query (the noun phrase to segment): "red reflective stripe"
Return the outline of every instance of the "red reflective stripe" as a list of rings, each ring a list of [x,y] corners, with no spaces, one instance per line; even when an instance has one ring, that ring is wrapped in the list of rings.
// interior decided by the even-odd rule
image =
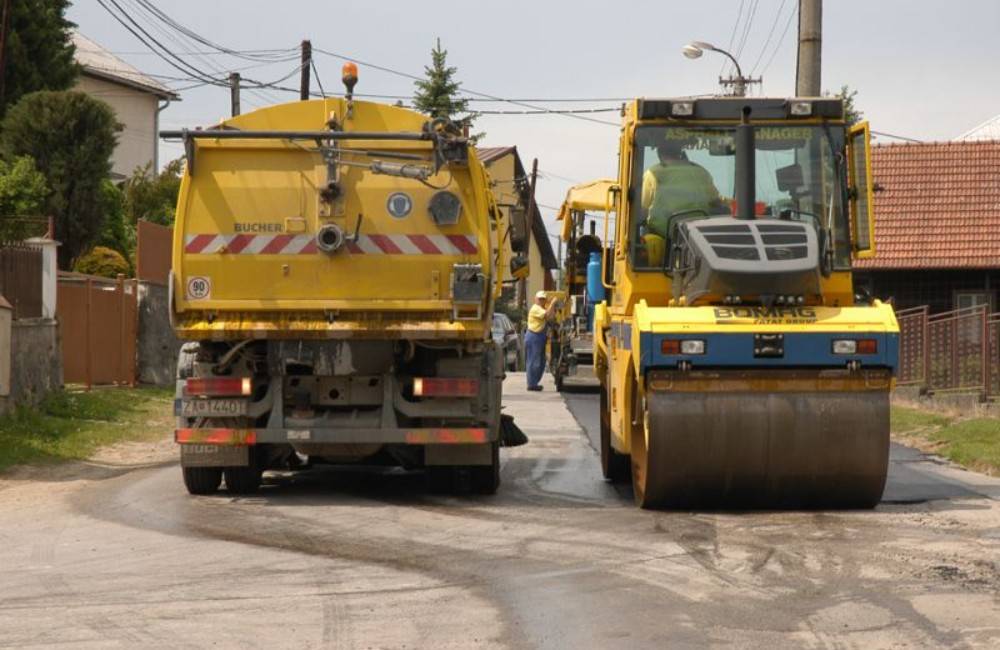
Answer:
[[[427,236],[417,234],[408,236],[409,240],[424,254],[440,254],[441,252],[438,248]]]
[[[346,242],[346,246],[349,253],[354,254],[364,254],[364,252],[360,245],[352,241],[348,241],[350,242]]]
[[[237,254],[239,253],[250,244],[254,237],[254,235],[246,234],[240,234],[234,236],[226,246],[226,251],[230,253]]]
[[[261,254],[274,254],[281,253],[285,247],[291,242],[294,236],[292,235],[282,234],[284,235],[275,235],[271,241],[261,250]]]
[[[185,253],[195,254],[199,253],[215,239],[216,235],[206,234],[196,235],[186,246],[185,249]]]
[[[408,444],[470,444],[487,442],[487,428],[460,428],[452,429],[439,428],[435,429],[418,429],[406,431],[405,440]]]
[[[301,254],[309,254],[318,252],[318,247],[315,239],[310,239],[307,243],[302,249],[298,251],[300,255]]]
[[[251,445],[256,444],[256,432],[252,430],[242,429],[214,428],[183,428],[175,430],[175,441],[180,444],[204,444],[227,445]]]
[[[447,235],[447,237],[451,243],[463,253],[468,254],[474,254],[478,251],[476,245],[470,241],[469,237],[464,235]]]
[[[393,242],[389,236],[377,234],[374,234],[370,236],[371,241],[382,250],[385,254],[401,254],[402,250]]]

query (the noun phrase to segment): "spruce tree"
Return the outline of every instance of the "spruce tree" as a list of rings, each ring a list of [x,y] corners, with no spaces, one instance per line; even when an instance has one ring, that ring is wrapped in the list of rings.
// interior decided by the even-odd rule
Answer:
[[[432,64],[424,68],[426,79],[415,81],[417,89],[414,95],[414,105],[416,109],[434,118],[442,118],[450,120],[461,128],[471,128],[476,115],[468,111],[468,100],[458,96],[462,84],[455,79],[457,68],[447,65],[447,50],[443,50],[439,39],[437,39],[436,46],[431,52]],[[483,134],[477,134],[473,139],[479,139]]]

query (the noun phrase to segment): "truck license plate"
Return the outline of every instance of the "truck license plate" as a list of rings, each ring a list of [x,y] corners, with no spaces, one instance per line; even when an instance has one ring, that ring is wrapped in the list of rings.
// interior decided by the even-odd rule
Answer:
[[[219,416],[223,417],[240,416],[246,416],[248,409],[248,400],[236,399],[198,399],[182,401],[181,416],[186,417],[204,417]]]

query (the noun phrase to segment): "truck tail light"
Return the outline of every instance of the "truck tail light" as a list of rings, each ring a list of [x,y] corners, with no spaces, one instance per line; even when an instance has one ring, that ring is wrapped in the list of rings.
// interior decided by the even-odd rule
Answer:
[[[185,381],[185,396],[192,397],[250,396],[252,387],[251,379],[247,377],[208,377],[204,378],[190,378]]]
[[[413,395],[420,397],[472,397],[477,395],[479,391],[479,380],[471,378],[418,378],[413,379]]]

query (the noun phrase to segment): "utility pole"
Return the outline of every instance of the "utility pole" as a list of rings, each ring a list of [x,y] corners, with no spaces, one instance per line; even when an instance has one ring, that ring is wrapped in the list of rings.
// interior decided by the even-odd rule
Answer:
[[[5,97],[5,70],[7,58],[6,53],[7,38],[9,30],[10,18],[12,11],[11,0],[3,0],[2,11],[2,16],[0,16],[0,106],[3,105]]]
[[[240,115],[241,111],[240,104],[240,81],[241,77],[239,73],[233,72],[229,74],[229,79],[231,94],[231,115],[234,117]]]
[[[301,43],[301,67],[300,71],[301,75],[300,84],[300,100],[304,101],[309,99],[310,95],[310,74],[312,54],[311,40],[303,40]]]
[[[799,0],[799,32],[796,81],[796,96],[804,97],[811,96],[819,96],[821,92],[821,52],[822,30],[822,0]]]
[[[530,267],[531,245],[533,219],[535,208],[535,193],[537,177],[538,163],[537,157],[533,161],[531,174],[529,184],[529,197],[527,202],[525,218],[525,246],[526,254],[529,264],[529,276],[521,279],[520,283],[521,305],[523,309],[527,310],[529,305],[527,293],[528,288],[527,281],[530,276]]]

